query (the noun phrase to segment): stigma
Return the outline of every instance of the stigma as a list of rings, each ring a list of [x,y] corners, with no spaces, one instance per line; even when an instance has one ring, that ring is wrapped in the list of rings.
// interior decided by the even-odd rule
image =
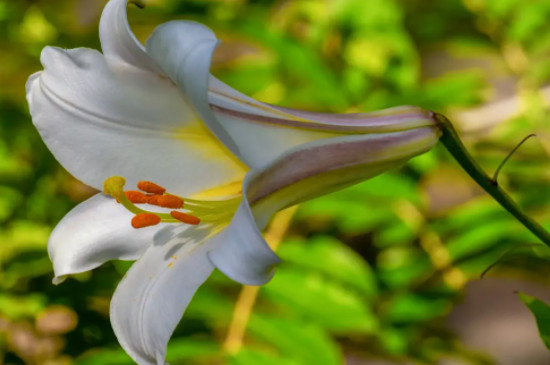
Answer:
[[[190,225],[197,225],[202,222],[215,223],[229,223],[230,219],[236,210],[241,199],[237,197],[221,200],[206,201],[185,198],[168,193],[166,189],[155,183],[148,181],[138,181],[137,190],[124,190],[125,178],[118,176],[112,176],[104,181],[104,193],[112,196],[123,206],[134,215],[131,221],[132,227],[138,229],[157,225],[161,223],[182,223]],[[148,211],[137,205],[147,204],[166,209],[170,212],[163,213]]]

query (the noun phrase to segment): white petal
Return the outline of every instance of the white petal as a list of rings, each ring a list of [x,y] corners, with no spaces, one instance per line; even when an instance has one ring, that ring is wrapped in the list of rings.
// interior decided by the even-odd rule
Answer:
[[[208,256],[213,265],[221,271],[227,276],[240,283],[248,285],[260,285],[269,281],[273,277],[275,267],[280,261],[277,255],[273,252],[264,239],[261,233],[262,226],[258,227],[254,217],[251,212],[249,204],[247,199],[243,199],[229,226],[213,238],[213,249],[209,252]],[[246,188],[246,178],[243,188]]]
[[[74,208],[62,219],[52,232],[48,244],[48,252],[54,267],[55,277],[54,281],[59,282],[64,276],[84,272],[99,266],[109,260],[117,259],[126,260],[134,260],[140,257],[147,247],[152,244],[154,237],[159,234],[163,226],[149,227],[137,230],[132,227],[130,223],[133,215],[113,199],[102,194],[97,194]]]
[[[239,148],[221,125],[210,108],[208,101],[208,85],[210,77],[210,67],[212,54],[218,43],[216,36],[210,29],[203,25],[192,21],[171,21],[156,28],[154,32],[146,43],[146,49],[148,53],[160,66],[163,70],[179,87],[204,122],[225,146],[236,156],[240,156]]]
[[[99,33],[102,49],[105,56],[110,60],[124,62],[137,68],[159,74],[163,74],[161,70],[155,62],[147,54],[142,44],[136,38],[129,27],[126,9],[128,0],[112,0],[105,6],[100,20]]]
[[[44,49],[41,60],[46,70],[30,77],[27,86],[27,96],[33,121],[47,145],[59,162],[73,175],[87,184],[101,190],[106,177],[114,175],[124,175],[131,189],[139,180],[151,180],[163,185],[175,194],[188,195],[207,188],[212,188],[241,179],[243,175],[243,168],[200,122],[174,85],[156,75],[133,68],[112,69],[100,53],[86,49],[64,50],[49,47]]]
[[[243,181],[243,190],[244,198],[229,227],[212,240],[216,244],[208,256],[214,265],[232,279],[247,285],[259,285],[268,281],[273,274],[274,267],[279,261],[278,257],[273,253],[261,235],[260,231],[278,210],[315,197],[335,191],[370,178],[400,165],[409,159],[430,149],[438,141],[439,131],[435,128],[427,127],[408,131],[365,135],[352,135],[311,142],[288,151],[263,169],[251,171]]]
[[[410,159],[431,149],[438,141],[441,131],[435,127],[426,127],[398,132],[343,136],[330,139],[310,142],[290,150],[262,170],[256,170],[247,177],[243,186],[257,222],[261,226],[275,211],[346,187],[368,179],[388,170],[398,167]]]
[[[259,102],[235,90],[213,77],[210,81],[209,101],[216,116],[228,133],[239,146],[242,160],[248,165],[255,169],[262,168],[286,151],[305,143],[350,134],[370,134],[406,130],[428,126],[433,126],[435,122],[431,114],[417,107],[400,107],[368,113],[340,114],[314,113],[297,110],[282,108]]]
[[[206,252],[210,249],[211,245],[207,240],[211,232],[209,228],[203,225],[188,228],[181,225],[173,227],[168,237],[156,239],[154,243],[130,269],[117,287],[111,302],[111,322],[116,335],[123,348],[138,364],[164,364],[167,343],[195,292],[211,273],[213,268],[206,256]]]
[[[277,107],[256,101],[235,90],[209,75],[210,62],[217,40],[213,32],[202,24],[186,21],[174,21],[159,26],[146,44],[147,51],[157,62],[163,70],[180,88],[212,131],[238,158],[249,166],[256,169],[263,167],[288,150],[306,143],[347,134],[367,134],[399,131],[436,125],[431,113],[415,107],[400,107],[371,113],[335,114],[311,113]]]

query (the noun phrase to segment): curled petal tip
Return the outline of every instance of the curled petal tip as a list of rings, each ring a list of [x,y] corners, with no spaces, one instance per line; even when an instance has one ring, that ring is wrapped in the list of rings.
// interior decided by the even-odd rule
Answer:
[[[63,275],[59,276],[55,276],[52,280],[52,284],[57,285],[61,284],[62,283],[66,280],[68,276],[66,275]]]
[[[277,255],[269,246],[262,236],[251,210],[247,199],[243,199],[233,218],[231,224],[224,231],[213,238],[213,247],[207,254],[210,262],[227,276],[236,281],[242,284],[249,285],[261,285],[270,281],[274,274],[274,269],[281,260]]]

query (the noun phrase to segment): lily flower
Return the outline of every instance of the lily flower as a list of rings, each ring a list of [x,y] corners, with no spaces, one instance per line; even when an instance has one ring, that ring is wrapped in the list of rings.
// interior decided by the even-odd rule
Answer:
[[[27,97],[33,122],[56,159],[76,178],[102,192],[81,203],[66,215],[53,231],[48,243],[48,250],[55,272],[54,284],[68,276],[90,270],[109,260],[137,260],[118,285],[111,302],[110,313],[114,332],[125,351],[139,364],[163,364],[169,338],[197,289],[216,267],[236,282],[258,286],[269,281],[279,260],[263,239],[261,231],[278,210],[359,182],[405,163],[409,159],[430,149],[438,140],[440,131],[431,113],[415,107],[399,107],[376,112],[339,115],[314,113],[277,107],[249,98],[210,75],[211,56],[219,41],[211,30],[196,22],[174,21],[159,25],[143,47],[132,33],[127,22],[126,0],[111,0],[104,9],[100,23],[100,38],[103,52],[82,48],[66,50],[47,46],[40,55],[44,70],[31,76],[27,83]],[[137,186],[140,191],[125,191],[125,186]]]

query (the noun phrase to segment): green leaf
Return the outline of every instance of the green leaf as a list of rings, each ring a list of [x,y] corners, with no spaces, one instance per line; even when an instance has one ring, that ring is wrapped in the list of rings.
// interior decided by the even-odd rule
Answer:
[[[47,299],[43,294],[36,294],[29,294],[17,296],[9,294],[0,294],[0,313],[12,320],[17,320],[23,318],[31,318],[35,316],[46,307]]]
[[[550,350],[550,308],[547,304],[540,300],[534,297],[527,295],[523,293],[518,293],[521,300],[529,309],[535,317],[540,336],[542,340],[546,347]]]
[[[297,214],[297,219],[307,219],[311,221],[314,215],[317,222],[335,223],[340,230],[351,235],[365,233],[373,230],[378,226],[385,224],[396,219],[391,202],[400,199],[415,202],[419,201],[416,185],[413,181],[405,177],[392,174],[383,174],[371,180],[302,204]]]
[[[436,79],[430,80],[424,87],[424,92],[408,95],[407,97],[412,103],[431,108],[437,107],[462,106],[472,106],[483,100],[481,92],[485,85],[484,76],[481,72],[473,71],[460,71],[462,72],[449,73]]]
[[[356,191],[362,191],[371,196],[387,199],[404,199],[415,202],[420,201],[418,194],[417,184],[411,179],[405,176],[399,174],[385,173],[356,186]]]
[[[313,323],[265,315],[254,314],[249,322],[248,327],[250,333],[275,347],[283,357],[299,360],[299,364],[338,365],[342,363],[342,358],[337,345],[324,330]]]
[[[249,18],[239,24],[240,32],[263,45],[270,50],[272,54],[276,56],[277,65],[280,69],[278,74],[283,85],[293,90],[287,97],[293,104],[307,104],[317,105],[327,109],[342,109],[346,106],[345,95],[335,74],[326,64],[326,62],[315,50],[283,32],[266,32],[265,23]],[[315,92],[323,89],[323,93]]]
[[[319,273],[281,266],[270,283],[263,287],[261,293],[267,296],[272,301],[283,305],[300,317],[307,318],[332,331],[341,332],[372,333],[377,329],[377,319],[363,299],[356,292],[345,287],[336,281],[328,279]]]
[[[371,209],[366,197],[364,198],[358,193],[353,201],[348,201],[341,198],[339,194],[335,194],[310,201],[301,205],[296,217],[299,220],[306,220],[310,222],[314,219],[316,224],[325,223],[334,223],[340,230],[349,234],[359,234],[371,231],[377,226],[381,225],[387,221],[394,218],[393,212],[389,209],[385,207],[381,209]]]
[[[27,279],[40,276],[41,275],[52,275],[52,264],[45,252],[28,252],[30,253],[20,255],[14,258],[5,266],[2,284],[3,287],[11,287],[23,278]]]
[[[376,296],[378,291],[376,278],[370,266],[356,253],[343,243],[334,238],[326,236],[318,236],[306,242],[300,242],[296,241],[286,242],[280,247],[278,253],[285,262],[292,263],[308,269],[316,271],[323,274],[332,279],[340,281],[344,284],[352,285],[358,289],[370,299],[372,299]]]
[[[518,7],[516,15],[513,20],[508,26],[507,30],[507,34],[510,39],[514,41],[527,41],[539,32],[545,30],[549,13],[549,8],[546,6],[532,6],[530,7]]]
[[[519,224],[518,226],[511,224],[509,219],[501,219],[499,220],[489,220],[471,227],[460,235],[455,237],[447,242],[447,248],[449,253],[454,260],[482,251],[497,245],[502,245],[502,242],[510,238],[513,232],[519,228]]]
[[[220,352],[220,345],[215,341],[207,339],[176,338],[171,340],[168,345],[168,353],[167,351],[166,361],[172,363],[177,361],[179,362],[184,360],[197,359],[214,358],[218,356]]]
[[[185,314],[186,318],[197,318],[204,319],[208,321],[214,320],[218,323],[225,323],[231,320],[233,310],[235,303],[227,297],[223,295],[217,290],[213,289],[209,282],[207,282],[208,284],[200,287],[194,296],[187,309]]]
[[[375,246],[379,248],[383,248],[399,246],[406,245],[415,239],[417,232],[415,232],[414,228],[407,224],[401,220],[396,219],[391,222],[388,222],[387,226],[379,230],[375,235],[373,239]]]
[[[405,323],[424,322],[434,318],[443,316],[450,308],[451,303],[447,300],[443,299],[434,299],[423,297],[419,295],[410,294],[406,295],[397,296],[389,306],[387,316],[392,322]]]
[[[414,247],[391,247],[381,252],[378,257],[378,267],[377,271],[381,280],[387,285],[393,288],[400,288],[410,286],[416,281],[427,278],[433,270],[433,266],[429,258],[426,253]]]
[[[219,344],[209,340],[201,340],[186,338],[177,338],[171,340],[168,345],[168,350],[166,358],[166,362],[180,362],[185,360],[204,359],[212,359],[218,356],[220,352]],[[134,363],[122,348],[97,348],[89,351],[75,360],[75,365],[102,365],[106,364],[113,365],[130,365]]]
[[[31,251],[45,251],[48,238],[52,228],[48,226],[30,221],[24,221],[22,220],[14,222],[4,229],[0,231],[0,241],[2,244],[0,247],[0,264],[7,262],[20,253]]]
[[[500,257],[484,270],[480,276],[482,277],[488,273],[492,269],[498,265],[508,260],[512,260],[518,257],[533,257],[541,259],[546,261],[550,261],[550,248],[542,243],[522,243],[524,244],[515,245],[506,250]]]
[[[8,146],[4,141],[0,140],[0,181],[19,181],[31,174],[32,169],[27,162],[17,158],[14,154],[10,153],[11,152]]]
[[[246,348],[231,357],[228,361],[229,365],[296,365],[302,365],[303,363],[297,359],[283,358],[274,353],[270,351]]]
[[[15,189],[8,187],[4,186],[0,186],[0,222],[7,220],[23,199],[23,197],[21,193]]]
[[[393,355],[404,355],[408,348],[408,337],[406,332],[402,330],[397,329],[393,327],[383,328],[378,332],[378,338],[385,351]]]
[[[105,364],[114,365],[130,365],[134,363],[128,355],[121,349],[115,349],[99,348],[88,351],[78,358],[73,360],[75,365],[101,365]]]

